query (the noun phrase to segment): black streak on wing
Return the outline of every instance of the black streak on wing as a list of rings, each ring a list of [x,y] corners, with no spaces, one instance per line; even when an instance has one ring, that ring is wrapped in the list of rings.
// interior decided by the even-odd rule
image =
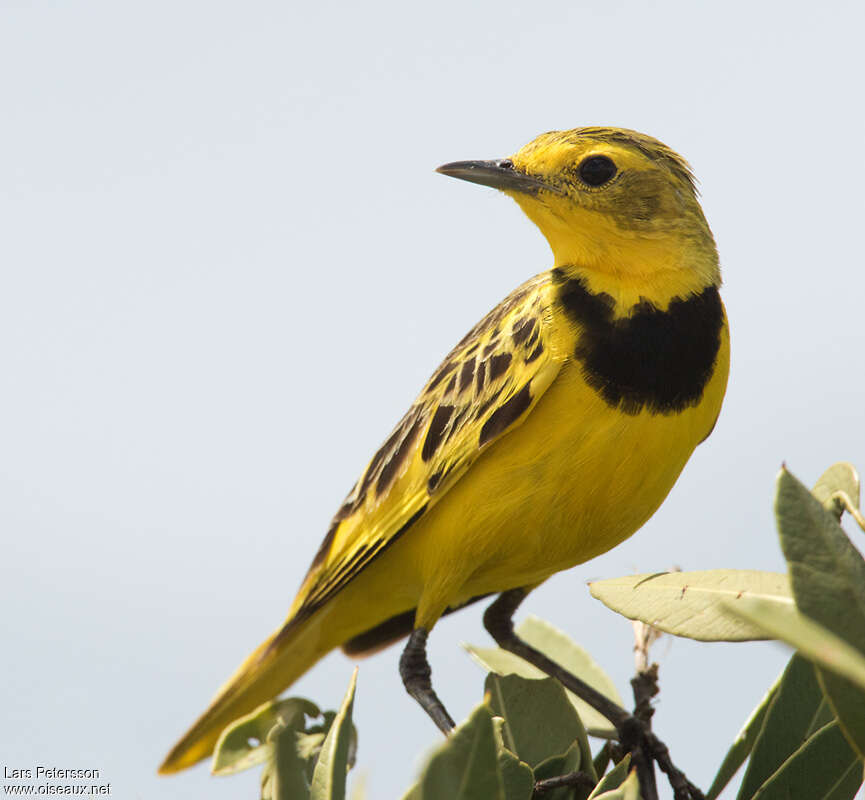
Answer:
[[[291,622],[307,618],[331,598],[335,593],[343,588],[363,570],[397,541],[426,511],[429,503],[426,503],[411,516],[390,538],[383,542],[375,542],[372,547],[365,545],[361,546],[346,562],[338,566],[337,571],[326,586],[322,586],[323,592],[310,598],[309,604],[301,608]]]
[[[434,473],[429,478],[427,482],[427,491],[431,496],[441,484],[441,482],[448,477],[457,465],[458,464],[452,462],[441,467]]]
[[[444,470],[440,469],[434,473],[430,476],[427,482],[427,487],[428,493],[432,494],[435,490],[440,482],[444,474]]]
[[[369,545],[361,545],[352,555],[351,557],[340,565],[334,574],[330,577],[327,585],[323,587],[325,597],[330,596],[333,587],[343,582],[346,577],[352,575],[358,571],[358,566],[363,565],[368,558],[367,554],[370,549]]]
[[[447,435],[446,440],[448,439],[461,429],[464,422],[469,418],[473,416],[473,406],[469,403],[465,403],[459,410],[454,417],[450,426],[450,430]]]
[[[376,495],[380,496],[389,486],[400,468],[412,452],[412,448],[421,428],[423,417],[419,414],[407,432],[396,450],[382,467],[376,486]]]
[[[411,447],[422,427],[424,418],[420,408],[413,406],[373,457],[365,471],[334,517],[334,523],[347,518],[354,514],[363,504],[372,485],[376,482],[376,492],[379,496],[387,487],[401,464],[411,452]],[[331,544],[332,536],[329,531],[330,539],[326,538],[322,546]],[[311,568],[315,567],[319,561],[314,561]],[[317,557],[323,554],[321,548]]]
[[[312,570],[323,562],[330,549],[341,521],[339,520],[334,520],[331,525],[315,556],[309,569]]]
[[[544,349],[543,345],[539,343],[533,352],[529,356],[525,358],[525,363],[528,364],[535,360],[543,353]]]
[[[486,378],[486,361],[481,361],[478,365],[475,377],[476,379],[476,390],[478,394],[482,391]]]
[[[501,433],[517,420],[530,405],[532,398],[529,382],[524,386],[507,401],[492,413],[481,429],[479,440],[479,446],[481,446]]]
[[[504,387],[501,387],[487,398],[478,408],[476,412],[476,417],[479,418],[496,402],[503,391]]]
[[[427,393],[431,391],[446,377],[456,368],[456,363],[451,361],[447,361],[439,367],[426,388]]]
[[[403,432],[401,424],[388,438],[375,454],[365,472],[357,490],[357,500],[352,505],[349,513],[352,513],[362,502],[374,480],[379,473],[379,470],[386,458],[396,444]]]
[[[475,362],[474,358],[469,358],[463,365],[459,374],[458,392],[460,394],[470,387],[474,376]]]
[[[558,300],[566,312],[582,329],[574,356],[582,365],[583,375],[588,384],[597,390],[607,404],[629,414],[638,414],[644,407],[653,413],[672,414],[697,404],[712,374],[720,344],[723,311],[717,287],[708,287],[699,294],[672,300],[665,312],[646,302],[634,306],[627,318],[613,319],[613,299],[607,294],[592,294],[578,278],[566,278],[560,270],[554,270],[554,279],[558,284]]]
[[[416,521],[420,519],[427,509],[428,503],[426,503],[416,511],[397,531],[387,542],[385,546],[379,549],[373,558],[377,557],[398,540]]]
[[[492,356],[489,361],[489,368],[490,380],[493,381],[505,373],[511,362],[512,358],[510,353],[503,353]]]
[[[534,320],[530,317],[524,317],[516,321],[513,327],[512,338],[515,344],[519,345],[526,340],[532,331]]]
[[[446,426],[454,412],[454,406],[442,405],[438,407],[430,425],[422,449],[421,455],[424,462],[429,461],[441,443],[444,431]]]
[[[489,370],[491,380],[498,376],[500,362],[494,356],[489,362],[479,360],[490,356],[499,346],[502,320],[537,287],[537,281],[533,279],[517,289],[490,312],[464,336],[435,372],[424,390],[424,396],[429,396],[444,380],[449,380],[440,396],[450,395],[459,383],[458,392],[466,391],[471,380],[469,365],[478,355],[473,377],[478,396],[484,391]],[[377,494],[384,492],[407,457],[427,417],[415,406],[373,457],[369,465],[335,516],[310,568],[310,574],[325,561],[331,550],[341,522],[356,513],[363,504],[373,483]],[[378,549],[360,548],[347,563],[335,565],[336,573],[328,577],[320,590],[275,639],[277,643],[297,621],[309,616],[331,596],[334,578],[343,585],[409,528],[425,510],[425,506],[403,525],[398,532]],[[454,419],[454,405],[440,405],[431,423],[422,448],[423,461],[429,460],[447,437],[470,414],[475,419],[482,417],[501,395],[504,387],[500,387],[476,409],[467,404]],[[494,412],[483,427],[480,436],[481,445],[512,423],[532,401],[528,384],[506,403]],[[537,337],[536,319],[527,313],[512,326],[511,336],[517,345],[534,335],[533,342]],[[428,479],[427,488],[431,494],[448,475],[455,465],[450,464],[439,469]],[[480,339],[487,331],[492,331],[481,356]],[[526,361],[531,362],[541,354],[543,346],[539,345]]]

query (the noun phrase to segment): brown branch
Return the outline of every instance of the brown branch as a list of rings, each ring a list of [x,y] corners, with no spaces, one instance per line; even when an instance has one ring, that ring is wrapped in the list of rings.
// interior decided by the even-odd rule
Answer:
[[[576,771],[550,778],[537,781],[534,787],[533,798],[537,797],[545,793],[561,787],[580,787],[590,790],[594,787],[595,782],[586,772]]]
[[[675,767],[670,757],[668,748],[655,735],[651,730],[651,721],[655,710],[651,701],[659,693],[658,676],[658,664],[649,662],[649,649],[663,634],[657,629],[643,622],[633,621],[635,640],[634,648],[636,673],[631,682],[635,703],[634,716],[643,723],[645,741],[650,753],[649,763],[652,767],[645,779],[652,783],[644,788],[643,778],[638,770],[643,800],[656,800],[657,794],[653,765],[656,761],[661,770],[667,777],[674,792],[674,800],[704,800],[704,796],[700,789],[690,782],[682,771]]]

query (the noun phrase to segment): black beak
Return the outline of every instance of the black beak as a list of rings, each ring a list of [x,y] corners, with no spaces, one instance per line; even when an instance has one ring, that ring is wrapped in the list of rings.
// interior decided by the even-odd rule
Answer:
[[[435,170],[439,173],[471,182],[503,190],[535,195],[541,190],[546,190],[559,193],[559,191],[530,175],[517,171],[510,159],[484,161],[480,160],[452,162],[441,166]]]

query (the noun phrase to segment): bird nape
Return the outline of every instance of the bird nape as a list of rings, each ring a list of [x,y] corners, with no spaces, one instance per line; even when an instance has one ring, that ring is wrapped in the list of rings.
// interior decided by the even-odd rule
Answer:
[[[627,713],[518,639],[510,619],[525,594],[552,575],[608,551],[640,528],[664,500],[695,447],[710,434],[721,408],[729,366],[729,342],[716,246],[699,204],[690,168],[674,151],[649,136],[625,129],[593,127],[543,134],[508,159],[446,163],[438,172],[501,190],[515,200],[548,240],[555,259],[551,268],[526,281],[483,318],[447,356],[369,464],[337,512],[284,623],[245,660],[163,762],[160,772],[176,772],[209,756],[223,728],[288,687],[336,646],[353,655],[369,653],[408,635],[399,670],[406,688],[443,732],[455,724],[432,687],[425,646],[428,634],[441,616],[486,596],[498,594],[483,620],[496,641],[557,678],[611,719],[624,743],[644,747],[661,761],[659,743]]]

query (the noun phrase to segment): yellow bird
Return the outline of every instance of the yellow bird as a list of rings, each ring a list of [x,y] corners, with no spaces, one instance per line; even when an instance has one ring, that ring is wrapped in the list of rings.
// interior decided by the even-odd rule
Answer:
[[[334,647],[352,655],[367,653],[410,635],[399,666],[405,686],[444,732],[454,723],[431,687],[425,639],[440,616],[487,596],[503,592],[484,617],[486,626],[501,644],[524,655],[529,651],[512,632],[511,615],[526,593],[552,575],[612,549],[642,526],[665,499],[695,447],[710,434],[720,411],[729,369],[729,341],[716,246],[698,201],[690,166],[655,138],[626,129],[589,127],[543,134],[505,160],[447,163],[438,172],[499,189],[514,199],[548,239],[555,264],[516,289],[478,323],[450,352],[364,471],[333,520],[283,625],[245,660],[163,762],[160,772],[176,772],[210,755],[223,727],[286,689]],[[619,724],[624,712],[613,706],[609,714]]]

